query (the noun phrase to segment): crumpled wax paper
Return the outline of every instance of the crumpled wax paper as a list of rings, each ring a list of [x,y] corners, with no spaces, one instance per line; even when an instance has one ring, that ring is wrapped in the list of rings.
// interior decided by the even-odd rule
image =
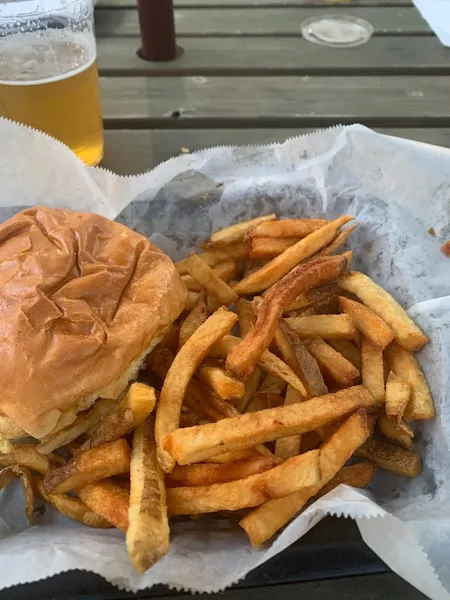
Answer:
[[[86,168],[68,149],[49,137],[0,119],[0,156],[0,221],[25,207],[40,203],[83,211],[90,210],[120,221],[149,237],[176,260],[183,257],[214,229],[273,211],[281,217],[334,217],[346,213],[354,214],[361,225],[352,236],[355,269],[363,270],[393,294],[431,339],[418,357],[428,379],[437,408],[437,420],[417,424],[416,449],[424,459],[423,473],[414,480],[380,471],[368,492],[342,486],[322,498],[295,519],[272,543],[260,550],[252,549],[241,529],[209,516],[199,522],[181,522],[174,525],[170,553],[142,577],[136,574],[126,553],[123,536],[119,531],[95,530],[74,523],[48,510],[38,526],[29,527],[25,520],[20,488],[7,488],[0,497],[0,587],[38,580],[73,568],[94,571],[119,587],[138,591],[160,582],[179,589],[210,592],[226,588],[294,542],[327,514],[350,516],[356,520],[365,541],[392,569],[434,600],[450,599],[450,305],[450,260],[439,249],[450,236],[450,151],[380,135],[361,126],[339,127],[265,147],[222,147],[178,157],[141,176],[123,178],[101,169]]]

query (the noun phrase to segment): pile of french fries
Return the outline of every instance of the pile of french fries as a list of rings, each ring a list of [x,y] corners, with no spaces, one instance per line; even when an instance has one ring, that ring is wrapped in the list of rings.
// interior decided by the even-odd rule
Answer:
[[[75,424],[39,444],[13,444],[0,457],[0,489],[18,476],[24,485],[27,515],[32,521],[35,493],[66,516],[92,527],[116,527],[126,534],[127,549],[137,570],[142,573],[169,551],[169,519],[185,514],[197,518],[205,513],[235,514],[256,548],[282,529],[305,506],[341,483],[361,488],[368,487],[378,467],[412,478],[421,471],[421,458],[411,451],[415,434],[411,422],[434,417],[434,407],[428,385],[414,355],[428,340],[391,295],[364,274],[351,271],[352,251],[340,251],[357,225],[345,226],[354,219],[346,215],[331,221],[313,219],[277,220],[276,215],[268,215],[215,232],[199,252],[176,264],[189,293],[186,310],[148,357],[144,383],[135,381],[118,403],[103,400],[78,418]],[[9,424],[0,423],[3,433]]]

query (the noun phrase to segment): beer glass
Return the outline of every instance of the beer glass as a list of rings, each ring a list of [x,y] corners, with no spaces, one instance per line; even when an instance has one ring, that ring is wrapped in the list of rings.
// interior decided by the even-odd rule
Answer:
[[[72,149],[86,165],[97,165],[103,157],[103,133],[93,20],[93,0],[0,0],[0,116],[19,122],[40,130],[61,141]]]

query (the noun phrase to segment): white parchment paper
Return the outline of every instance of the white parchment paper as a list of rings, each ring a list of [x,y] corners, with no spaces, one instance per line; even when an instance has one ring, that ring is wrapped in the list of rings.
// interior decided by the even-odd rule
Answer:
[[[437,420],[418,425],[416,450],[424,457],[424,472],[414,480],[380,471],[368,493],[341,486],[308,508],[263,550],[252,550],[242,530],[209,517],[199,522],[181,522],[174,526],[170,554],[142,577],[136,574],[128,558],[121,532],[92,530],[47,511],[38,527],[27,527],[19,488],[7,488],[0,496],[0,587],[33,581],[75,568],[97,572],[115,585],[135,591],[160,583],[194,591],[217,591],[227,587],[294,542],[327,514],[355,517],[365,542],[396,572],[434,600],[450,600],[450,261],[439,249],[450,236],[450,151],[375,134],[362,126],[335,128],[267,147],[216,148],[174,159],[139,177],[122,178],[103,170],[84,167],[66,147],[36,132],[0,119],[0,172],[0,218],[1,222],[23,208],[40,203],[83,211],[90,210],[117,219],[150,238],[176,260],[184,256],[215,228],[273,211],[282,217],[333,217],[350,212],[362,224],[352,236],[356,269],[361,269],[391,292],[430,337],[430,343],[417,355],[431,386],[438,413]],[[437,237],[428,232],[433,227]]]

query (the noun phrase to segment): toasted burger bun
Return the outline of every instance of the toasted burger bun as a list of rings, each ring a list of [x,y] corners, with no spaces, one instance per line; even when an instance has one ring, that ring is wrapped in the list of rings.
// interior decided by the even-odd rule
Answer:
[[[147,353],[157,344],[167,329],[183,310],[186,298],[186,290],[171,260],[144,237],[117,223],[97,215],[38,207],[34,207],[20,213],[0,226],[0,410],[30,435],[42,440],[75,420],[77,412],[86,409],[98,398],[117,398],[130,380],[135,377]]]

